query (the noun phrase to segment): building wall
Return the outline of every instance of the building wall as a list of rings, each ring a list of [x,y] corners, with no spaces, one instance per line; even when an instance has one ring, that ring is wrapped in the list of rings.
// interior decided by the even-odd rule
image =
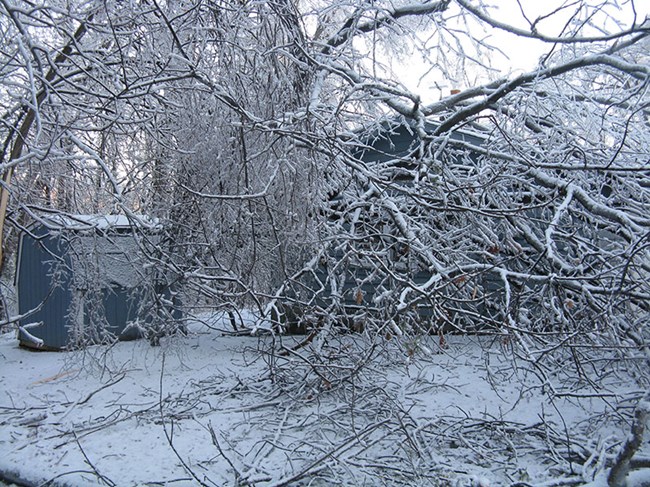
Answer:
[[[56,349],[108,341],[118,338],[134,339],[140,335],[133,328],[122,334],[131,322],[137,321],[154,327],[157,309],[152,301],[158,292],[168,300],[173,296],[170,289],[156,288],[154,293],[152,276],[144,270],[144,260],[134,235],[122,230],[106,234],[87,227],[78,230],[74,228],[51,231],[44,226],[37,225],[21,237],[17,276],[19,315],[38,309],[20,321],[19,339],[22,345],[45,349]],[[177,320],[181,318],[179,310],[169,310],[167,317]],[[32,334],[37,340],[29,339]]]
[[[33,230],[32,235],[22,234],[18,266],[18,294],[19,314],[21,315],[38,308],[38,310],[20,321],[20,326],[26,328],[29,333],[43,340],[45,348],[62,348],[68,344],[68,312],[72,298],[70,290],[70,278],[66,268],[64,245],[56,238],[48,237],[45,228]],[[29,345],[30,339],[19,331],[19,339]],[[33,327],[28,325],[42,323]]]

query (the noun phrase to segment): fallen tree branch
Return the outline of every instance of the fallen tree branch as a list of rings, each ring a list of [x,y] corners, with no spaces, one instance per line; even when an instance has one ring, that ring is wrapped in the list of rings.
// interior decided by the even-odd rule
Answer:
[[[320,464],[329,458],[334,457],[344,452],[355,444],[363,441],[363,437],[366,436],[390,421],[388,419],[369,426],[357,434],[349,438],[338,446],[310,463],[308,466],[299,472],[269,485],[268,487],[283,487],[291,484],[307,475],[315,469],[320,466]]]
[[[168,431],[166,426],[163,408],[163,385],[165,362],[165,353],[163,353],[161,367],[159,383],[159,409],[161,420],[161,422],[166,439],[171,449],[182,465],[186,472],[192,476],[197,483],[203,487],[209,487],[207,484],[200,480],[194,471],[189,467],[176,448],[173,443],[173,433],[174,425],[173,420],[170,421],[171,427],[171,431]]]
[[[609,487],[626,487],[627,483],[626,478],[630,470],[630,464],[633,456],[642,444],[647,422],[650,416],[650,391],[643,397],[636,406],[634,421],[632,425],[630,434],[620,451],[610,472],[607,479]]]

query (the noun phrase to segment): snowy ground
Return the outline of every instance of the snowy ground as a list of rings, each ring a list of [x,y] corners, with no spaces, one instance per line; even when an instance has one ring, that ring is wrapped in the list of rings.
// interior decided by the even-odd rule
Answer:
[[[574,485],[592,480],[614,453],[627,428],[612,407],[629,414],[642,391],[631,381],[621,383],[619,373],[596,393],[576,383],[574,397],[547,397],[529,376],[530,372],[513,366],[503,342],[455,337],[444,352],[433,339],[397,344],[393,338],[390,353],[380,354],[367,367],[353,370],[337,383],[329,373],[305,362],[306,348],[288,356],[273,356],[256,352],[269,338],[231,337],[197,326],[190,335],[153,348],[143,340],[69,353],[32,352],[18,348],[13,332],[0,336],[0,472],[36,484],[53,479],[60,485],[170,485],[275,485]],[[359,351],[354,337],[344,339],[332,360],[334,367]]]

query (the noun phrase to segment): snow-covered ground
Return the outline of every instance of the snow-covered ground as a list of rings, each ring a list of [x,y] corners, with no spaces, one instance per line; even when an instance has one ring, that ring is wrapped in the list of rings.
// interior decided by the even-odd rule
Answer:
[[[37,484],[53,479],[55,484],[76,486],[99,485],[218,485],[512,485],[574,485],[594,479],[628,431],[612,408],[629,412],[642,391],[632,382],[620,382],[620,373],[608,384],[600,384],[598,394],[576,383],[574,397],[556,397],[551,401],[535,383],[528,369],[512,366],[507,344],[486,339],[453,337],[444,351],[433,337],[399,344],[394,337],[364,368],[352,369],[344,378],[307,362],[307,347],[285,355],[267,354],[269,338],[227,336],[197,325],[187,337],[178,337],[153,348],[145,340],[65,353],[35,352],[20,349],[12,332],[0,336],[0,470],[6,476]],[[344,370],[345,358],[367,349],[357,346],[360,339],[349,335],[339,342],[338,357],[332,352],[332,367]]]

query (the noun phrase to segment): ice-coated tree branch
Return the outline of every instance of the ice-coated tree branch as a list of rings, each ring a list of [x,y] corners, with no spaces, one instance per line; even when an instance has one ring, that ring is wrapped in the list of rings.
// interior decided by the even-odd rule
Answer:
[[[572,34],[564,36],[552,36],[539,32],[535,25],[537,21],[531,24],[531,29],[528,31],[500,21],[492,17],[488,14],[480,7],[473,5],[469,0],[457,0],[457,3],[477,18],[493,27],[503,30],[521,37],[537,39],[550,43],[557,44],[591,43],[616,40],[622,38],[632,35],[641,31],[647,31],[649,28],[642,22],[637,23],[629,28],[616,33],[601,35],[576,35]]]
[[[544,389],[550,402],[575,394],[614,401],[601,383],[611,371],[627,371],[646,389],[639,358],[647,354],[650,289],[648,187],[648,28],[632,18],[634,4],[622,2],[619,14],[597,2],[580,0],[559,8],[540,6],[541,16],[532,19],[520,1],[531,30],[502,23],[481,2],[457,1],[339,3],[196,1],[105,2],[97,10],[58,0],[33,8],[32,2],[1,0],[0,47],[2,169],[14,174],[1,185],[9,217],[2,248],[16,253],[18,231],[50,215],[121,214],[132,223],[144,258],[140,275],[161,311],[158,323],[175,324],[163,309],[169,298],[158,294],[160,281],[177,283],[184,305],[194,313],[213,312],[255,315],[247,331],[262,336],[272,387],[298,402],[323,394],[341,394],[342,408],[357,415],[360,390],[355,381],[366,373],[370,379],[399,353],[415,362],[419,344],[433,337],[443,354],[448,333],[488,335],[508,358],[507,373],[520,374],[522,392]],[[398,468],[404,484],[432,472],[418,456],[441,433],[364,389],[373,416],[351,436],[327,448],[312,438],[302,442],[320,453],[269,482],[290,483],[322,472],[355,468],[388,473],[391,461],[346,457],[376,433],[401,440],[416,464]],[[503,52],[484,37],[493,28],[554,45],[536,69],[517,75],[494,74],[489,58]],[[578,433],[562,432],[544,419],[524,433],[538,439],[559,466],[589,458]],[[485,458],[465,419],[446,423],[459,445]],[[411,55],[425,70],[420,86],[459,87],[460,93],[405,87],[404,72],[411,72]],[[560,35],[541,33],[546,20],[563,24]],[[282,336],[287,329],[306,333],[292,344]],[[557,474],[563,483],[575,480],[568,470]],[[621,420],[629,411],[611,406]],[[87,287],[101,290],[101,276]],[[610,453],[602,446],[602,470]],[[499,423],[482,419],[476,428]]]
[[[627,483],[626,478],[630,470],[631,459],[641,446],[644,438],[644,435],[650,419],[650,393],[647,393],[638,403],[635,409],[634,417],[629,436],[626,440],[617,456],[615,461],[608,475],[607,481],[610,487],[626,487]]]

